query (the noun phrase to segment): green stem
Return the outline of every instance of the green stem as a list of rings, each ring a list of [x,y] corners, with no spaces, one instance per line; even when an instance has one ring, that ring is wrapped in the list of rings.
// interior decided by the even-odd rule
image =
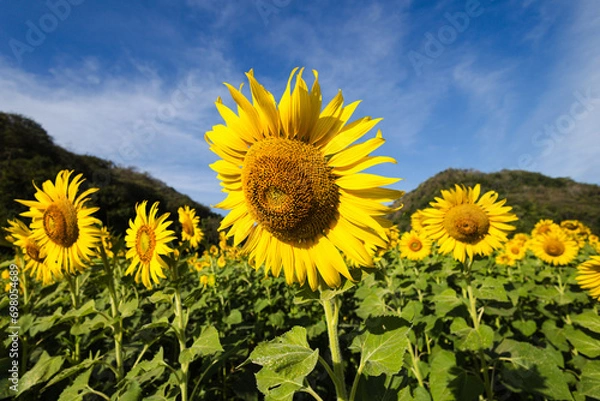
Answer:
[[[476,298],[474,294],[471,282],[471,271],[472,260],[469,260],[465,266],[466,270],[467,286],[467,293],[469,304],[469,311],[473,324],[474,329],[478,330],[480,326],[480,318],[477,313]],[[489,370],[485,356],[485,354],[481,348],[478,353],[478,356],[480,360],[480,366],[482,371],[484,382],[484,386],[488,401],[492,401],[494,399],[493,390],[488,370]]]
[[[358,368],[355,376],[351,390],[350,395],[349,401],[354,401],[356,396],[356,394],[364,366],[364,365],[361,364]]]
[[[107,275],[107,288],[108,288],[111,305],[111,314],[114,322],[113,326],[113,334],[115,346],[115,359],[117,367],[117,382],[120,382],[124,376],[123,355],[122,347],[123,331],[122,320],[119,315],[118,306],[119,302],[114,283],[114,275],[110,264],[103,246],[101,246],[101,255],[105,271]]]
[[[345,382],[344,369],[342,356],[339,341],[338,329],[339,307],[339,303],[337,298],[335,295],[333,298],[321,301],[324,308],[328,332],[329,342],[333,366],[333,371],[336,378],[334,381],[337,397],[337,401],[346,401],[348,400]]]
[[[412,347],[412,344],[409,344],[408,350],[411,357],[412,365],[412,370],[418,380],[419,386],[425,388],[424,381],[418,364],[419,360],[419,358],[416,354]]]
[[[79,308],[80,301],[79,296],[79,285],[78,276],[73,276],[67,272],[66,277],[69,286],[72,303],[73,309],[76,310]],[[73,359],[74,365],[79,363],[80,359],[80,338],[77,334],[74,337],[74,342],[75,348],[73,354]],[[75,319],[75,324],[79,323],[79,319],[77,316]]]
[[[177,274],[177,267],[176,265],[172,267],[174,277],[175,301],[175,319],[176,334],[179,342],[180,356],[186,349],[186,323],[185,312],[182,303]],[[188,401],[188,376],[189,362],[182,362],[180,368],[180,373],[179,382],[181,397],[181,401]]]
[[[318,401],[323,401],[323,399],[313,390],[311,386],[307,384],[301,391],[305,392],[313,396],[314,399]]]

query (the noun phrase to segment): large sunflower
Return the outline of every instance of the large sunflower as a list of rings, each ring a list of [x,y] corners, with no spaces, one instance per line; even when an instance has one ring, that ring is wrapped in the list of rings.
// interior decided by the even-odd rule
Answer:
[[[136,206],[136,215],[135,220],[129,222],[130,227],[126,231],[126,235],[125,240],[128,250],[126,254],[126,259],[133,259],[125,274],[130,275],[136,270],[135,281],[139,283],[141,281],[148,289],[152,288],[152,281],[157,284],[159,283],[159,278],[165,278],[162,268],[168,268],[167,264],[161,256],[174,252],[167,244],[175,238],[174,232],[166,228],[173,223],[167,220],[169,213],[166,213],[157,218],[158,206],[158,202],[154,202],[148,214],[146,210],[147,201],[143,201],[142,203]]]
[[[510,212],[512,208],[504,205],[506,200],[496,201],[499,195],[493,191],[489,191],[479,198],[480,192],[480,185],[478,184],[473,188],[456,185],[455,190],[441,190],[442,198],[436,197],[434,202],[429,203],[432,207],[422,211],[425,216],[423,223],[427,236],[439,243],[439,252],[446,254],[452,252],[455,259],[464,262],[467,256],[472,259],[475,254],[487,256],[491,254],[493,250],[502,247],[502,243],[507,240],[507,232],[516,229],[511,225],[505,223],[516,221],[517,217]]]
[[[587,261],[582,263],[577,267],[578,273],[576,280],[581,287],[590,291],[591,296],[599,300],[600,300],[600,256],[594,255]]]
[[[216,105],[226,124],[214,126],[205,136],[210,148],[223,159],[211,165],[222,182],[227,198],[216,206],[230,211],[221,224],[220,229],[228,229],[228,236],[234,236],[234,246],[246,241],[243,248],[254,266],[263,266],[277,277],[283,268],[287,283],[308,283],[313,290],[317,289],[320,276],[328,287],[341,286],[341,275],[352,280],[343,252],[350,265],[372,266],[371,249],[386,247],[385,228],[390,226],[383,217],[392,210],[381,204],[400,198],[402,191],[380,188],[400,180],[360,172],[369,167],[382,163],[395,162],[394,158],[368,155],[384,143],[381,133],[362,143],[352,145],[373,128],[380,120],[364,117],[348,123],[359,102],[344,106],[341,91],[321,111],[322,99],[317,72],[310,92],[302,76],[303,70],[294,69],[278,105],[271,93],[258,83],[251,71],[246,74],[250,84],[252,104],[238,89],[226,84],[237,106],[237,114],[217,100]],[[296,79],[293,91],[290,86],[295,75]]]
[[[538,258],[545,262],[556,266],[559,265],[567,265],[577,256],[579,249],[577,243],[573,240],[562,230],[558,229],[559,230],[552,230],[544,234],[538,235],[531,240],[530,248]]]
[[[203,233],[199,226],[200,218],[196,215],[196,211],[188,206],[180,207],[178,209],[179,222],[182,224],[182,241],[189,241],[189,243],[192,248],[196,248],[203,237]]]
[[[413,229],[412,231],[403,233],[399,243],[400,255],[412,260],[421,260],[428,256],[431,252],[432,241],[422,233]]]
[[[55,273],[45,265],[46,253],[45,249],[41,247],[32,237],[32,233],[28,226],[20,220],[16,219],[14,220],[8,220],[9,226],[6,230],[10,235],[5,238],[21,251],[24,257],[25,265],[24,270],[29,272],[30,276],[43,283],[44,286],[52,283],[61,277]]]
[[[30,226],[32,231],[31,237],[46,253],[45,263],[55,276],[61,276],[63,272],[73,273],[83,270],[86,264],[95,253],[96,246],[100,240],[100,229],[95,225],[101,225],[100,221],[91,215],[99,209],[95,207],[85,207],[85,203],[89,200],[88,196],[98,190],[98,188],[90,188],[77,196],[78,188],[84,180],[81,173],[77,175],[69,182],[72,171],[62,170],[57,175],[55,182],[48,180],[43,183],[41,189],[34,185],[37,191],[34,196],[38,201],[16,200],[31,209],[20,215],[32,218]]]

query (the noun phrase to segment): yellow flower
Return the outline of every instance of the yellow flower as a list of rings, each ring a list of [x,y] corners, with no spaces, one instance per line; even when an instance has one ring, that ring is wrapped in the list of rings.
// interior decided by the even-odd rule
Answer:
[[[523,246],[530,240],[530,236],[528,234],[524,233],[518,233],[514,235],[512,241],[513,241]]]
[[[533,237],[537,237],[536,236],[548,233],[551,231],[560,230],[560,226],[552,221],[553,220],[546,219],[542,219],[535,225],[531,233],[532,238]]]
[[[226,265],[226,260],[224,256],[225,255],[220,255],[218,259],[217,260],[217,266],[220,268],[224,268]]]
[[[20,215],[32,218],[30,226],[32,231],[31,237],[39,247],[43,248],[46,253],[45,264],[51,271],[53,276],[58,277],[64,272],[73,274],[84,269],[86,264],[95,253],[97,245],[100,240],[100,230],[94,226],[102,224],[99,220],[91,216],[98,208],[85,207],[85,203],[89,200],[88,196],[99,189],[91,188],[77,196],[78,189],[83,181],[81,173],[77,175],[69,182],[72,171],[62,170],[58,174],[54,183],[48,180],[43,183],[41,189],[34,185],[37,191],[34,196],[38,201],[16,200],[31,209]]]
[[[188,206],[178,208],[179,221],[182,226],[182,241],[189,241],[191,247],[196,248],[203,237],[203,233],[199,226],[200,217],[196,216],[196,211]]]
[[[412,214],[410,218],[411,220],[411,230],[414,231],[422,231],[423,229],[423,220],[425,216],[422,211],[423,210],[417,210]]]
[[[514,239],[507,242],[504,247],[505,253],[509,256],[514,260],[521,260],[525,257],[526,253],[526,248],[524,244],[515,239]]]
[[[25,264],[24,270],[29,272],[30,276],[34,277],[44,285],[48,285],[52,283],[63,276],[59,272],[55,272],[45,265],[46,253],[45,249],[39,246],[39,244],[33,239],[31,230],[20,220],[17,219],[13,220],[7,220],[10,226],[6,229],[10,234],[13,241],[13,245],[19,248],[22,252]]]
[[[373,266],[370,249],[386,246],[385,228],[390,226],[383,217],[393,210],[382,204],[399,198],[404,192],[380,187],[396,183],[398,179],[362,173],[367,167],[396,161],[389,157],[369,155],[384,143],[381,133],[363,143],[355,144],[381,120],[367,117],[348,123],[359,102],[344,106],[341,92],[321,111],[322,99],[317,72],[310,91],[302,76],[303,70],[294,69],[279,103],[275,102],[274,96],[255,80],[252,70],[246,74],[250,83],[251,103],[238,89],[226,84],[237,106],[238,115],[218,99],[216,105],[226,125],[218,125],[205,135],[210,149],[223,159],[211,165],[217,174],[228,197],[216,207],[230,211],[221,223],[220,230],[228,229],[228,237],[234,237],[234,247],[246,240],[243,248],[253,266],[265,265],[265,271],[278,276],[283,268],[287,284],[307,282],[316,291],[321,278],[329,288],[341,286],[341,276],[352,279],[343,254],[355,265]],[[292,92],[291,83],[295,76],[295,85]]]
[[[112,237],[110,233],[107,228],[103,226],[100,231],[101,241],[102,247],[103,247],[107,257],[109,258],[113,258],[114,254],[112,250]]]
[[[576,279],[581,288],[589,290],[591,296],[600,300],[600,256],[594,255],[587,261],[582,263],[577,267],[578,273]]]
[[[439,252],[444,254],[453,253],[454,259],[464,262],[467,255],[471,260],[475,254],[486,256],[491,254],[494,249],[502,248],[502,243],[507,240],[507,232],[516,229],[507,222],[517,221],[517,217],[509,211],[513,209],[504,205],[506,200],[496,201],[499,195],[493,191],[486,192],[480,199],[480,185],[478,184],[473,188],[467,188],[456,185],[455,190],[441,190],[442,198],[436,197],[434,202],[429,203],[433,207],[424,210],[424,229],[428,237],[439,242]]]
[[[157,218],[158,206],[158,201],[153,204],[148,214],[146,212],[147,201],[143,201],[142,203],[136,206],[136,216],[134,221],[130,220],[125,239],[127,249],[126,259],[131,259],[131,263],[125,273],[126,275],[130,275],[136,270],[135,281],[139,283],[141,281],[148,289],[152,288],[152,281],[157,284],[159,283],[159,278],[166,278],[162,270],[169,267],[161,256],[168,255],[174,251],[166,244],[175,239],[174,232],[167,229],[172,222],[167,220],[169,213],[166,213]]]
[[[496,256],[495,260],[497,264],[509,266],[514,266],[515,264],[515,259],[512,258],[509,254],[505,253],[500,253],[500,254]]]
[[[554,265],[567,265],[577,256],[579,249],[575,241],[569,238],[565,232],[559,229],[560,230],[552,230],[544,234],[538,235],[534,237],[530,245],[533,252],[538,258],[547,263]]]
[[[399,243],[400,255],[403,257],[413,260],[421,260],[430,255],[431,249],[432,241],[416,230],[412,230],[412,231],[404,233],[401,238]]]
[[[215,256],[219,254],[219,248],[217,246],[213,245],[211,245],[209,249],[210,254],[214,256]]]

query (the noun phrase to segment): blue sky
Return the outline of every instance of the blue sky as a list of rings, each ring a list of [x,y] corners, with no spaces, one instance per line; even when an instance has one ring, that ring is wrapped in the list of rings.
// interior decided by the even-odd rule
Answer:
[[[325,103],[341,88],[347,102],[363,100],[354,116],[384,117],[380,127],[387,142],[377,153],[394,156],[399,164],[379,167],[371,172],[404,178],[394,187],[408,191],[445,168],[474,168],[488,173],[504,169],[521,169],[600,184],[600,1],[526,0],[351,1],[273,0],[222,1],[208,0],[123,2],[111,0],[58,0],[38,1],[0,0],[0,111],[20,113],[39,122],[61,146],[78,153],[91,154],[146,171],[202,203],[212,205],[224,198],[214,172],[207,165],[217,159],[204,142],[204,132],[222,121],[213,104],[218,95],[231,105],[224,81],[236,86],[245,81],[244,73],[252,67],[258,79],[279,99],[291,70],[297,66],[318,70]]]

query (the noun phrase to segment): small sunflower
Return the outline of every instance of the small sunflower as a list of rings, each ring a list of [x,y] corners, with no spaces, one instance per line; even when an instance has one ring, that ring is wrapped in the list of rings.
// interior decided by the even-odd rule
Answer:
[[[416,230],[412,230],[412,231],[404,233],[401,238],[399,243],[400,255],[403,257],[413,260],[421,260],[430,255],[431,249],[432,241]]]
[[[567,234],[561,230],[554,230],[543,234],[535,236],[531,242],[530,247],[534,254],[540,259],[545,262],[556,266],[559,265],[567,265],[577,256],[579,249],[576,242],[569,238]]]
[[[548,233],[551,231],[560,230],[560,226],[549,219],[542,219],[536,223],[531,233],[532,238],[533,237],[537,237],[536,236]]]
[[[189,241],[191,247],[196,248],[203,237],[203,233],[199,226],[200,217],[196,216],[196,211],[188,206],[178,208],[179,221],[182,226],[182,241]]]
[[[423,224],[427,236],[439,243],[439,252],[444,254],[453,253],[454,258],[464,263],[467,256],[472,259],[475,254],[486,256],[491,254],[493,250],[502,247],[502,243],[507,240],[507,232],[515,229],[515,227],[507,223],[518,220],[516,216],[510,212],[512,208],[504,205],[506,200],[496,201],[499,195],[493,191],[489,191],[479,198],[480,192],[480,185],[478,184],[473,188],[456,185],[455,190],[441,190],[442,198],[436,197],[434,202],[429,203],[433,207],[423,210],[424,217]]]
[[[44,285],[50,285],[62,276],[54,272],[45,265],[46,253],[45,249],[39,246],[39,244],[33,239],[31,230],[21,221],[16,219],[14,220],[7,220],[10,226],[5,230],[10,234],[7,238],[14,246],[19,248],[23,254],[25,265],[24,270],[29,272],[29,275],[39,281]]]
[[[528,234],[524,233],[518,233],[513,236],[512,241],[518,243],[523,246],[529,241],[531,237]]]
[[[422,212],[422,210],[417,210],[412,214],[410,218],[411,220],[411,230],[414,231],[422,231],[423,229],[423,223],[422,223],[425,216]]]
[[[20,214],[32,219],[30,226],[32,231],[31,237],[46,253],[45,263],[52,272],[53,276],[59,277],[64,272],[73,274],[84,269],[86,264],[95,253],[96,247],[100,240],[100,231],[95,225],[101,225],[100,221],[91,215],[99,209],[95,207],[86,207],[85,203],[89,200],[88,196],[99,189],[91,188],[77,196],[78,188],[84,180],[81,173],[77,175],[69,182],[72,171],[62,170],[58,174],[54,183],[49,180],[44,182],[41,189],[34,185],[37,191],[34,196],[38,201],[20,200],[16,201],[30,207],[29,211]]]
[[[582,263],[577,267],[578,273],[576,279],[581,288],[589,290],[591,296],[599,300],[600,300],[600,256],[594,255],[587,261]]]
[[[495,259],[495,262],[500,265],[511,266],[515,266],[516,262],[510,255],[504,252],[498,254]]]
[[[526,250],[525,243],[522,243],[515,239],[512,239],[506,243],[504,249],[506,254],[510,256],[514,260],[522,260],[526,254]]]
[[[135,220],[129,222],[130,227],[127,229],[125,240],[128,250],[126,254],[126,259],[132,259],[131,263],[125,274],[130,275],[136,270],[135,281],[139,283],[141,281],[148,289],[152,288],[152,281],[157,284],[159,283],[159,278],[166,278],[162,270],[169,267],[162,257],[174,251],[166,244],[175,239],[174,232],[167,229],[172,222],[167,220],[169,213],[166,213],[157,218],[158,208],[158,201],[153,204],[148,214],[146,212],[147,201],[143,201],[142,203],[136,206],[136,215]]]
[[[372,251],[378,247],[386,248],[385,228],[390,226],[383,217],[393,210],[381,204],[393,201],[403,195],[402,191],[383,188],[400,180],[360,172],[374,165],[396,161],[389,157],[369,155],[384,143],[381,133],[363,143],[353,144],[371,130],[380,120],[367,117],[348,123],[359,102],[344,106],[340,91],[322,111],[322,98],[317,74],[310,90],[302,77],[303,69],[294,69],[290,75],[287,86],[279,102],[255,79],[252,71],[246,74],[250,83],[251,103],[240,91],[226,84],[237,106],[238,115],[218,99],[216,105],[226,124],[213,127],[205,136],[211,150],[222,158],[212,165],[228,197],[216,206],[230,211],[221,223],[220,230],[228,229],[228,237],[233,237],[235,247],[247,239],[243,246],[252,266],[265,266],[265,271],[278,276],[283,269],[288,284],[308,282],[312,290],[316,290],[321,278],[329,288],[341,286],[341,276],[352,279],[347,265],[373,266]],[[291,83],[295,76],[295,88],[291,91]]]

